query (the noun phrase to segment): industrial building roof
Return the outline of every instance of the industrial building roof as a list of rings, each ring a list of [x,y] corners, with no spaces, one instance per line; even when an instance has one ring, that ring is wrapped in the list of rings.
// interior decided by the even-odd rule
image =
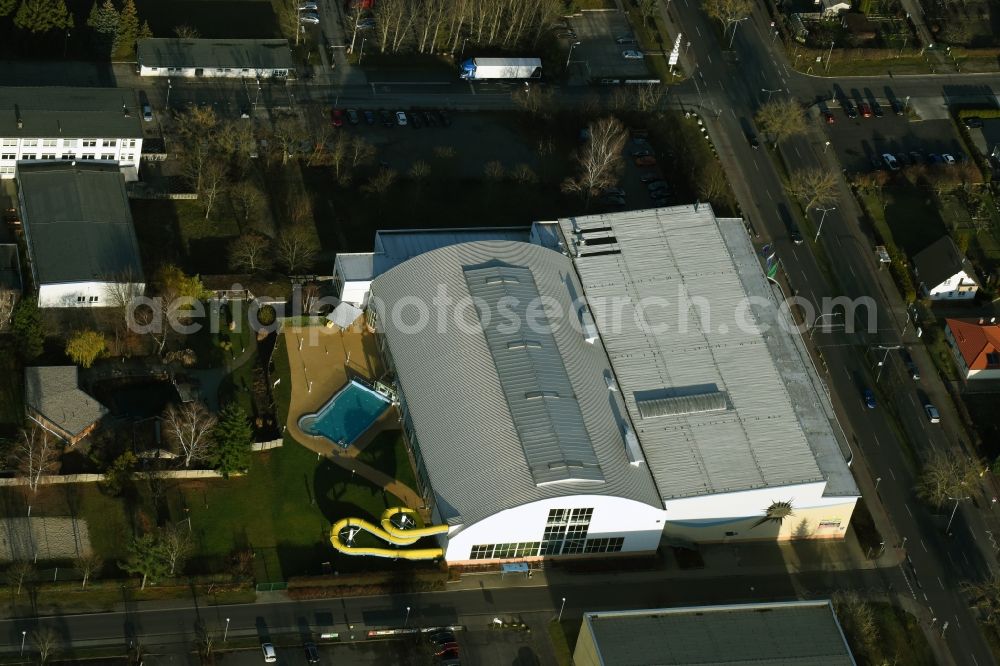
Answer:
[[[116,166],[93,163],[47,162],[18,165],[17,182],[23,207],[22,216],[33,272],[39,284],[52,284],[102,280],[128,274],[132,280],[142,281],[142,271],[138,246],[122,175]]]
[[[142,138],[142,127],[135,92],[128,88],[21,87],[0,87],[0,137],[7,138]]]
[[[531,227],[483,227],[475,228],[396,230],[380,230],[376,232],[373,252],[363,253],[339,253],[336,258],[341,274],[347,281],[369,281],[402,262],[438,248],[468,242],[487,240],[504,240],[529,242]]]
[[[593,637],[599,664],[619,666],[645,666],[652,664],[673,666],[855,666],[855,661],[841,629],[832,605],[829,601],[800,601],[794,602],[585,613],[583,621]]]
[[[642,447],[663,500],[677,498],[826,481],[825,494],[854,496],[858,493],[832,428],[835,421],[826,396],[816,388],[796,341],[789,335],[790,323],[782,314],[740,220],[717,220],[708,205],[653,209],[559,220],[564,246],[570,251]]]
[[[217,39],[147,38],[138,40],[137,59],[140,66],[171,68],[219,68],[265,70],[294,70],[295,66],[287,39]]]
[[[611,373],[604,350],[581,332],[577,299],[582,292],[568,257],[530,243],[500,240],[462,243],[425,252],[381,274],[372,282],[370,304],[377,316],[376,326],[386,341],[406,412],[410,419],[441,517],[452,524],[471,524],[504,510],[549,497],[589,494],[623,496],[656,507],[662,506],[646,465],[630,464],[626,434],[631,432],[619,394],[609,390]],[[526,320],[525,303],[515,304],[504,296],[532,301],[536,292],[547,304],[535,322]],[[422,307],[429,317],[420,325]],[[500,328],[514,320],[518,326]]]
[[[109,410],[78,387],[78,366],[39,366],[25,368],[25,403],[29,409],[39,414],[72,436],[76,436],[105,415]]]

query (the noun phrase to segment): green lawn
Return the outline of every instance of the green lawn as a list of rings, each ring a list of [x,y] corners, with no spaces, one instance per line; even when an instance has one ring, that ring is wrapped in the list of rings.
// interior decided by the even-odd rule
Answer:
[[[913,256],[946,234],[947,230],[931,194],[924,192],[906,183],[885,187],[886,206],[883,213],[881,203],[875,196],[868,194],[863,196],[865,206],[871,215],[880,234],[887,240],[891,240],[912,259]]]
[[[413,489],[417,489],[415,476],[407,452],[404,438],[401,430],[388,430],[379,434],[357,457],[359,461],[369,464],[398,480]]]
[[[144,267],[157,266],[165,262],[176,262],[188,272],[214,274],[227,272],[226,261],[228,244],[240,231],[238,222],[225,198],[220,196],[210,215],[206,220],[203,205],[196,200],[131,200],[131,205]]]
[[[886,603],[870,603],[879,633],[877,640],[871,641],[862,636],[856,635],[850,622],[841,621],[853,654],[861,666],[879,666],[883,664],[905,664],[909,666],[931,666],[936,663],[934,657],[916,618],[899,608]]]
[[[560,621],[553,619],[547,626],[549,635],[557,661],[560,666],[571,666],[573,662],[573,653],[581,624],[580,620],[564,619]]]

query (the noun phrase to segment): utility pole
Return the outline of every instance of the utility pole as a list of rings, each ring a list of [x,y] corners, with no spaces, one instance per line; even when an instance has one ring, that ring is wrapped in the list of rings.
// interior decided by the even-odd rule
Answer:
[[[570,46],[566,62],[565,69],[568,70],[570,64],[573,51],[575,47],[581,44],[581,41],[577,41],[570,45]]]
[[[959,502],[971,499],[970,495],[963,497],[950,497],[947,499],[955,501],[955,504],[947,525],[946,528],[946,534],[950,533],[950,529],[958,508]]]
[[[836,210],[836,207],[831,207],[827,208],[818,208],[817,210],[823,211],[821,218],[814,241],[814,242],[818,242],[822,229],[825,220],[826,214],[830,211]]]
[[[769,94],[768,95],[767,102],[769,103],[771,101],[771,97],[773,93],[781,92],[781,89],[771,89],[761,88],[761,92]]]
[[[883,359],[877,363],[878,371],[876,377],[876,383],[880,380],[881,373],[887,359],[888,354],[890,351],[902,349],[903,345],[876,345],[869,348],[884,351]]]
[[[832,51],[834,46],[834,42],[832,40],[829,51],[825,68],[826,73],[827,71],[828,73],[831,57],[832,59]]]

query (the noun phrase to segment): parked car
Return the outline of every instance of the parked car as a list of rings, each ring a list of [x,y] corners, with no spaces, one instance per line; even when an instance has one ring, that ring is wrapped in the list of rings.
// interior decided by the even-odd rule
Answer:
[[[430,642],[437,645],[441,645],[446,643],[455,642],[455,634],[450,630],[443,629],[431,633],[428,637]]]
[[[318,25],[320,21],[319,15],[315,13],[305,12],[300,14],[299,19],[300,23],[307,24]]]
[[[648,149],[641,149],[632,152],[632,157],[635,158],[644,157],[653,155],[652,151]]]
[[[408,123],[406,113],[402,111],[398,111],[395,115],[397,125],[402,126],[406,126]]]
[[[864,118],[871,118],[873,115],[872,110],[870,106],[867,102],[861,102],[858,109],[860,114]]]
[[[436,111],[439,117],[443,126],[450,127],[452,122],[449,114],[443,109]]]
[[[666,189],[668,188],[668,183],[662,179],[658,180],[652,181],[647,184],[647,189],[652,192],[652,191]]]
[[[420,129],[424,125],[423,121],[419,112],[410,111],[408,114],[409,121],[411,126],[415,129]]]
[[[874,393],[871,389],[864,389],[864,402],[867,408],[872,409],[876,409],[876,401]]]
[[[365,117],[366,124],[370,125],[374,125],[376,122],[376,117],[374,112],[370,110],[364,110],[363,113],[364,119]]]
[[[900,168],[899,164],[895,157],[891,154],[887,153],[882,155],[882,158],[884,162],[886,167],[891,171],[898,171]]]
[[[573,31],[564,31],[556,34],[557,38],[568,39],[577,39],[577,34]]]
[[[384,127],[389,128],[393,127],[395,123],[392,113],[387,110],[383,109],[379,111],[379,112],[382,123]]]
[[[964,119],[963,122],[966,128],[970,129],[981,128],[983,127],[983,122],[981,118],[976,116],[971,116]]]
[[[359,121],[359,116],[358,112],[354,109],[347,109],[346,111],[347,119],[351,125],[358,125]]]
[[[846,115],[852,119],[856,119],[858,116],[858,112],[853,103],[845,99],[842,104]]]
[[[274,663],[277,661],[275,647],[270,643],[263,643],[261,647],[265,663]]]
[[[606,204],[618,207],[626,207],[626,201],[624,197],[615,195],[601,197]]]
[[[940,414],[936,408],[933,404],[928,403],[924,405],[924,410],[927,417],[930,423],[935,424],[940,422]]]
[[[331,123],[333,127],[338,128],[343,126],[344,122],[344,115],[341,109],[333,108],[330,113]]]
[[[308,642],[303,646],[305,654],[308,663],[312,664],[319,663],[320,659],[320,654],[315,644],[311,642]]]
[[[895,115],[900,116],[904,115],[905,110],[903,104],[897,99],[893,99],[889,102]]]
[[[438,646],[438,650],[435,654],[435,656],[442,656],[446,652],[453,651],[457,653],[459,650],[459,645],[455,642],[449,642],[447,643],[441,644]]]
[[[942,159],[945,164],[950,166],[956,164],[956,160],[954,156],[946,153],[941,155]]]
[[[824,120],[826,124],[835,124],[835,118],[832,112],[828,111],[823,111],[822,115]]]
[[[635,158],[634,162],[636,166],[641,167],[648,167],[655,166],[657,163],[656,158],[650,155],[641,157]]]
[[[631,44],[635,44],[637,40],[634,36],[628,35],[617,37],[615,42],[620,45]]]
[[[875,116],[876,117],[880,118],[884,116],[884,112],[882,107],[877,101],[873,101],[871,105],[872,110]]]
[[[423,116],[425,121],[428,126],[431,127],[437,126],[438,123],[436,115],[431,111],[424,111]]]
[[[374,18],[365,18],[357,23],[357,27],[362,30],[367,30],[376,28],[376,22]]]
[[[900,168],[904,168],[910,165],[909,159],[906,154],[901,152],[895,155],[897,161],[900,167]]]
[[[922,155],[916,151],[912,151],[909,153],[910,163],[913,165],[918,165],[922,163],[923,159]]]
[[[623,57],[626,59],[643,59],[644,55],[641,51],[630,49],[622,52]]]
[[[927,157],[927,163],[930,165],[938,165],[943,162],[942,158],[938,155],[934,153],[930,153]]]
[[[303,11],[318,12],[319,8],[317,3],[313,2],[306,2],[299,5],[298,9],[301,13]]]
[[[804,240],[798,227],[793,222],[789,228],[789,238],[794,244],[799,245],[803,244]]]
[[[908,351],[904,350],[899,351],[903,362],[903,363],[911,377],[914,381],[919,381],[920,377],[919,370]]]
[[[454,660],[458,658],[458,650],[458,649],[445,651],[436,655],[443,660]]]
[[[151,106],[147,103],[142,104],[142,112],[143,120],[147,122],[153,121],[153,112]]]
[[[622,188],[618,187],[612,187],[604,190],[602,194],[605,196],[615,196],[626,197],[626,192]]]
[[[756,135],[752,133],[747,133],[747,140],[752,149],[759,149],[760,145],[759,139]]]

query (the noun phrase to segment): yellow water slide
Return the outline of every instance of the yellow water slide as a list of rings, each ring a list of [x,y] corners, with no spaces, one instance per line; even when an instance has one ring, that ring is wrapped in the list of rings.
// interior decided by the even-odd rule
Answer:
[[[405,507],[390,507],[383,512],[380,521],[381,527],[359,518],[343,518],[332,525],[330,538],[332,546],[339,552],[349,555],[362,555],[397,559],[418,560],[436,559],[443,557],[444,552],[442,548],[402,549],[359,547],[351,545],[355,535],[360,529],[396,546],[409,546],[424,537],[448,533],[448,525],[437,525],[417,527],[419,519],[417,512]]]

